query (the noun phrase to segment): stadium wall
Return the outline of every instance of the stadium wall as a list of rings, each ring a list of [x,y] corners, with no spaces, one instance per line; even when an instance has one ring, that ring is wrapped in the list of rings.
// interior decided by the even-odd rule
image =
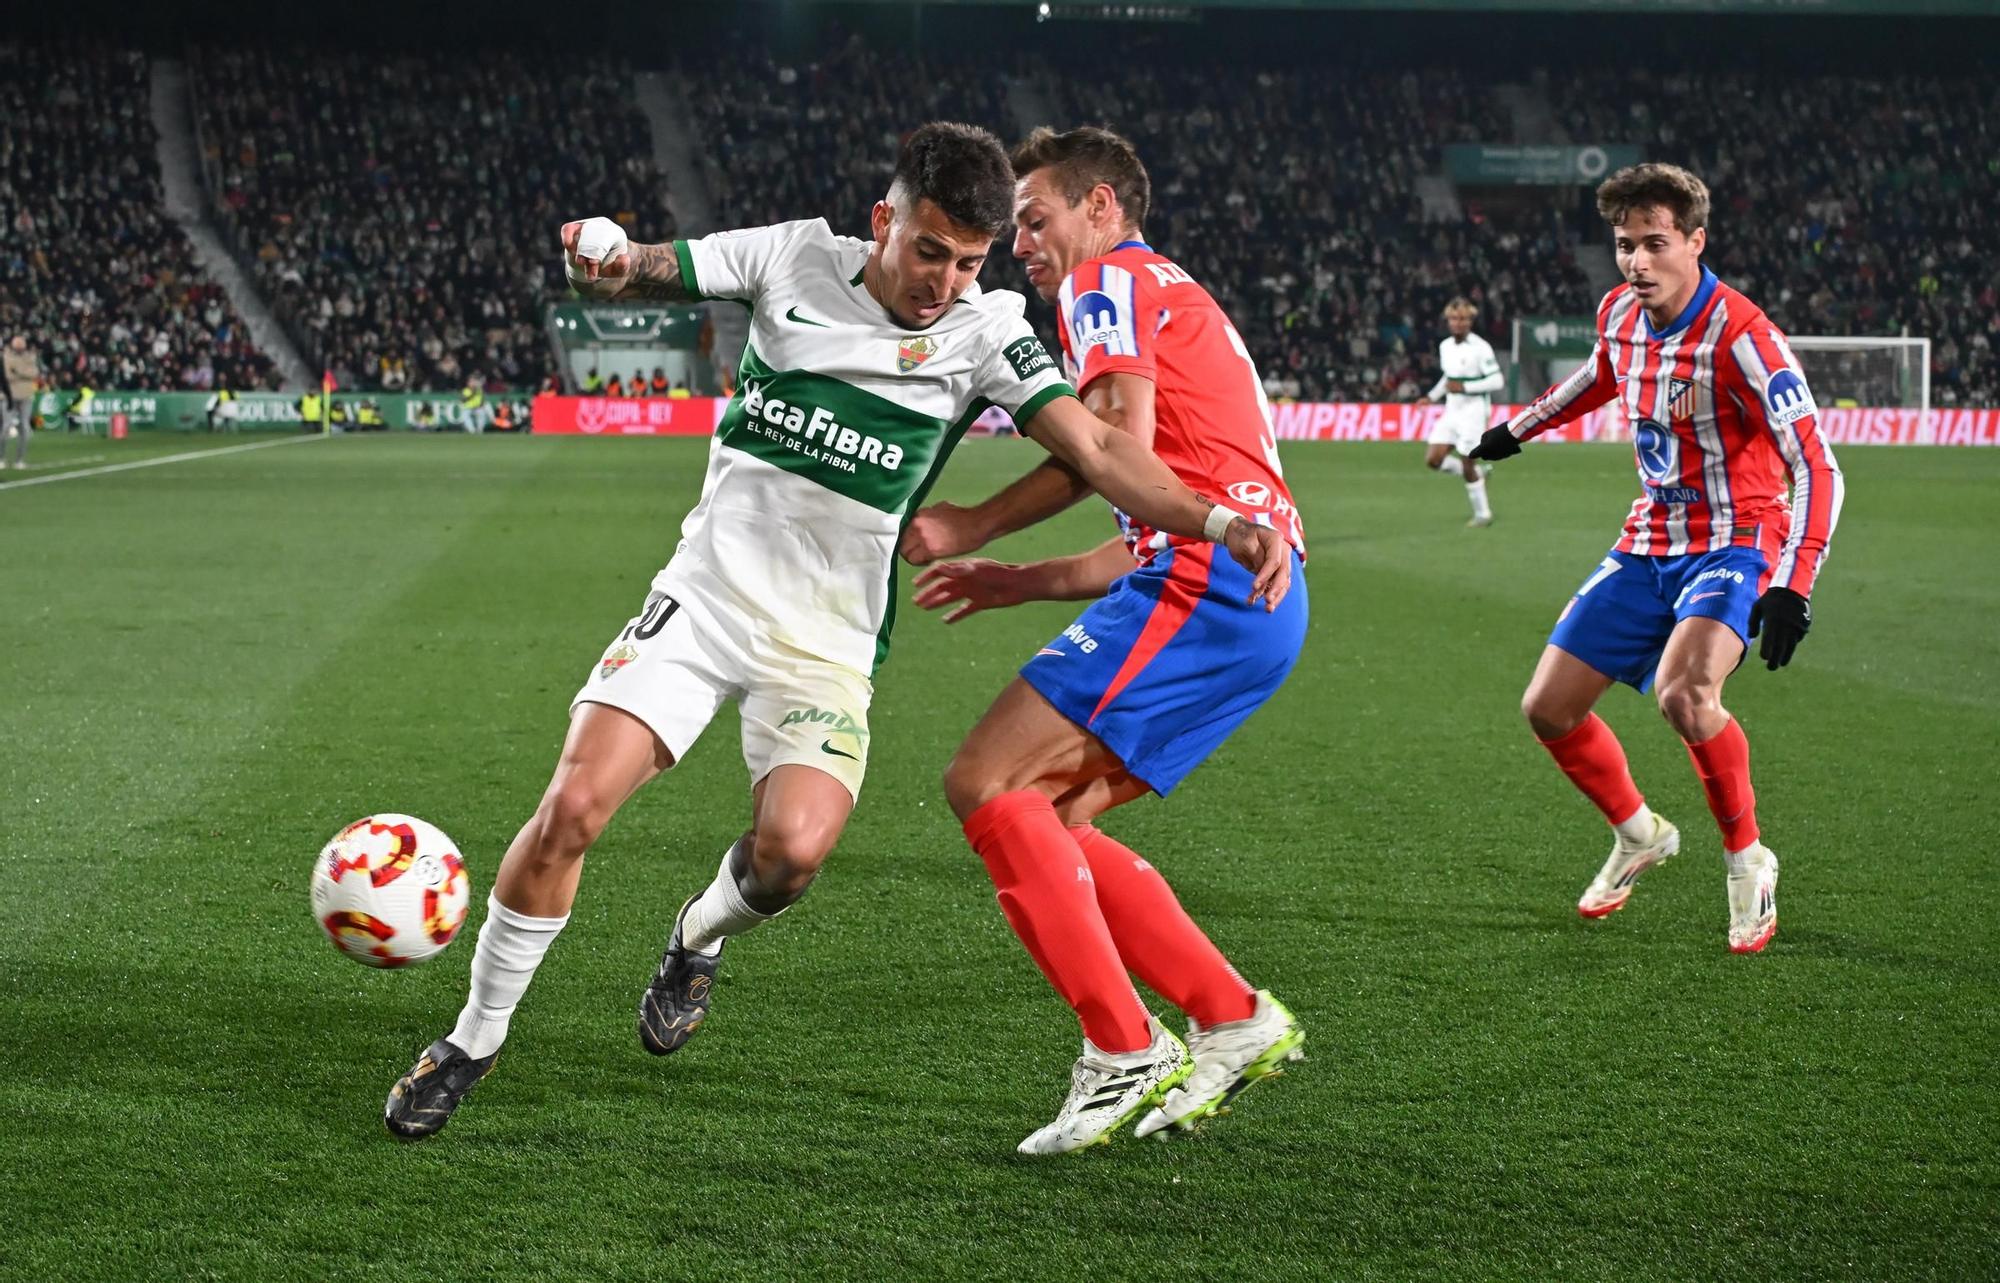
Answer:
[[[532,413],[533,431],[544,434],[619,435],[704,435],[712,431],[727,403],[723,398],[660,399],[545,396],[536,396]],[[1820,410],[1822,428],[1833,443],[1917,445],[2000,446],[2000,410],[1932,410],[1927,420],[1915,409],[1840,407]],[[1272,405],[1275,433],[1281,441],[1424,441],[1444,409],[1431,403],[1283,403]],[[1538,439],[1561,441],[1627,441],[1631,435],[1621,410],[1605,407]],[[975,423],[975,433],[1011,432],[1013,426],[1004,413],[994,409]],[[1504,422],[1526,407],[1519,405],[1496,405],[1494,422]]]
[[[210,392],[96,392],[81,420],[85,426],[100,430],[116,415],[123,414],[130,429],[189,430],[207,426]],[[343,413],[352,427],[361,403],[371,403],[380,413],[384,428],[407,429],[426,427],[453,429],[465,427],[468,412],[455,394],[374,393],[334,393],[336,424]],[[302,424],[299,393],[242,392],[234,399],[230,422],[237,429],[299,428]],[[73,391],[47,391],[37,395],[33,412],[39,425],[49,429],[63,426],[78,395]],[[531,398],[525,394],[488,394],[474,414],[489,423],[497,407],[504,401],[518,421],[526,415]],[[431,423],[421,423],[425,406],[430,411]]]
[[[1834,444],[2000,446],[2000,409],[1933,409],[1927,414],[1915,408],[1823,407],[1817,413],[1823,435]],[[1423,441],[1444,411],[1442,406],[1428,403],[1300,403],[1272,405],[1276,435],[1282,440],[1360,440]],[[1605,406],[1572,423],[1544,434],[1538,440],[1573,441],[1629,441],[1629,426],[1620,406]],[[1504,423],[1526,408],[1524,404],[1496,404],[1492,422]]]
[[[490,397],[474,415],[488,422],[502,399],[539,434],[602,436],[710,435],[728,402],[723,398],[616,398],[546,395]],[[1912,408],[1832,407],[1818,411],[1822,431],[1834,444],[1971,446],[2000,447],[2000,409],[1933,409],[1927,414]],[[1425,441],[1444,408],[1430,403],[1351,403],[1305,402],[1272,405],[1275,435],[1285,441]],[[121,413],[132,429],[191,430],[207,424],[207,393],[106,392],[97,394],[84,421],[99,428]],[[435,429],[464,428],[467,412],[454,395],[336,394],[334,399],[353,427],[353,408],[365,400],[376,405],[387,429],[418,428],[422,406],[428,403]],[[235,403],[237,429],[300,427],[297,396],[244,392]],[[1627,441],[1630,433],[1621,409],[1609,405],[1540,438],[1555,441]],[[74,393],[46,391],[37,398],[36,415],[44,427],[62,426]],[[1013,430],[1006,414],[994,409],[976,422],[973,432],[991,434]],[[1495,405],[1494,423],[1507,421],[1524,406]]]

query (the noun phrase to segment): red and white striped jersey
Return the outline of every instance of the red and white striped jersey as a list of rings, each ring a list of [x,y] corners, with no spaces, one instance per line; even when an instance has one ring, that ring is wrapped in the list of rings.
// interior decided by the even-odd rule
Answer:
[[[1154,453],[1192,490],[1231,507],[1257,523],[1275,528],[1304,556],[1301,520],[1282,474],[1271,413],[1259,375],[1243,341],[1217,303],[1184,269],[1135,239],[1079,266],[1063,281],[1058,300],[1058,328],[1067,366],[1080,395],[1097,377],[1120,372],[1138,374],[1156,385]],[[1121,530],[1135,557],[1143,562],[1175,539],[1118,513]]]
[[[1840,513],[1845,482],[1829,445],[1820,434],[1814,400],[1786,338],[1756,305],[1703,268],[1700,286],[1678,320],[1657,332],[1627,284],[1605,296],[1597,312],[1598,337],[1590,361],[1531,403],[1509,426],[1523,442],[1618,398],[1632,427],[1636,462],[1644,493],[1631,510],[1616,550],[1642,555],[1671,556],[1708,552],[1733,545],[1761,546],[1772,567],[1770,585],[1809,595]]]

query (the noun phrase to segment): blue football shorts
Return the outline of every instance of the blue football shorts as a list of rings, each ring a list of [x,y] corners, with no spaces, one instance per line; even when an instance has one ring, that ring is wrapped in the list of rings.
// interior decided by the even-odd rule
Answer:
[[[1296,662],[1308,627],[1308,599],[1302,561],[1294,551],[1290,590],[1274,612],[1246,602],[1254,576],[1214,543],[1172,545],[1123,578],[1024,665],[1020,675],[1066,717],[1105,744],[1133,775],[1164,797],[1277,690]]]
[[[1770,574],[1765,553],[1755,546],[1731,546],[1706,553],[1675,556],[1645,556],[1613,550],[1568,602],[1547,641],[1607,676],[1645,692],[1650,691],[1668,639],[1681,620],[1693,617],[1713,618],[1729,626],[1749,646],[1749,615]]]

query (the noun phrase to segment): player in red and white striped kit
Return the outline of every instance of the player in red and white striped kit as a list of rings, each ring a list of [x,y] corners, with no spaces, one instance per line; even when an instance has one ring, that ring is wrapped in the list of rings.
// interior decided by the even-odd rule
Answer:
[[[1679,850],[1679,831],[1647,806],[1629,774],[1622,746],[1592,707],[1614,680],[1655,692],[1663,714],[1683,739],[1723,838],[1730,908],[1729,947],[1738,953],[1759,952],[1775,932],[1777,857],[1760,841],[1745,733],[1721,703],[1721,688],[1761,631],[1761,657],[1772,671],[1786,664],[1810,625],[1809,597],[1841,508],[1843,477],[1818,429],[1814,399],[1783,335],[1758,307],[1700,264],[1710,197],[1700,178],[1676,166],[1647,164],[1619,170],[1598,189],[1598,209],[1614,230],[1617,262],[1626,280],[1598,306],[1598,341],[1590,361],[1506,424],[1488,431],[1472,457],[1498,460],[1519,452],[1520,443],[1618,398],[1631,424],[1642,491],[1613,550],[1574,595],[1557,623],[1523,700],[1524,716],[1565,774],[1602,812],[1617,833],[1612,853],[1579,902],[1579,913],[1597,919],[1622,907],[1638,874]]]

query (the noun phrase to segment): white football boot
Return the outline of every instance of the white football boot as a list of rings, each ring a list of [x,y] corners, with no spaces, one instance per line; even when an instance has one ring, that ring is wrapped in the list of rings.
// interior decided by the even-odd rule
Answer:
[[[1731,920],[1728,937],[1730,951],[1737,953],[1752,953],[1761,951],[1774,935],[1776,926],[1775,891],[1779,873],[1779,863],[1774,853],[1759,841],[1746,851],[1748,866],[1742,875],[1730,874],[1727,879]]]
[[[1130,1056],[1116,1056],[1100,1051],[1086,1039],[1083,1054],[1074,1064],[1070,1093],[1053,1121],[1025,1138],[1018,1147],[1019,1153],[1035,1155],[1065,1153],[1108,1141],[1117,1128],[1162,1101],[1170,1090],[1185,1080],[1193,1068],[1186,1045],[1155,1018],[1148,1018],[1154,1038],[1145,1052]]]
[[[1232,1099],[1256,1082],[1282,1074],[1284,1062],[1303,1060],[1304,1031],[1290,1012],[1267,991],[1258,990],[1252,1014],[1244,1019],[1204,1028],[1190,1018],[1188,1043],[1195,1069],[1182,1087],[1169,1093],[1163,1103],[1139,1121],[1134,1135],[1145,1137],[1170,1126],[1189,1131],[1204,1119],[1226,1111]]]
[[[1621,908],[1629,897],[1634,881],[1643,872],[1677,853],[1680,845],[1680,836],[1676,827],[1655,812],[1648,811],[1653,827],[1649,838],[1638,844],[1628,843],[1622,836],[1615,839],[1613,849],[1600,871],[1584,893],[1577,906],[1578,913],[1587,918],[1601,918]]]

